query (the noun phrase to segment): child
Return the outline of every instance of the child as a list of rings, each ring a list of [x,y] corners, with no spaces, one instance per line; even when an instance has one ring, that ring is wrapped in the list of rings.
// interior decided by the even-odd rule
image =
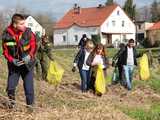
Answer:
[[[94,47],[94,45],[92,41],[91,40],[87,40],[86,43],[85,47],[82,49],[81,48],[75,58],[74,62],[74,66],[72,70],[74,73],[76,66],[78,67],[81,79],[81,88],[82,92],[87,92],[88,89],[89,91],[90,81],[90,65],[89,67],[86,63],[86,59],[87,61],[88,57],[93,49]]]
[[[103,69],[105,79],[107,74],[106,72],[108,61],[106,57],[105,50],[104,46],[102,44],[98,44],[88,58],[87,63],[87,65],[91,66],[91,87],[94,91],[95,94],[95,82],[96,78],[97,66],[101,64]],[[99,94],[100,96],[103,94]]]

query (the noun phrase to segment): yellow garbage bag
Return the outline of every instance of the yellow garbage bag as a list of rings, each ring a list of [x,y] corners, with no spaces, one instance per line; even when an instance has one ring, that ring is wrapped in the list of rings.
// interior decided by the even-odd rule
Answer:
[[[146,54],[142,54],[144,55],[140,58],[140,76],[141,80],[148,80],[150,78],[150,74],[149,67],[148,58]]]
[[[103,71],[102,65],[98,65],[96,77],[95,86],[96,93],[99,93],[104,94],[106,91],[106,82]]]
[[[51,61],[49,67],[47,75],[47,79],[50,84],[57,85],[60,83],[64,72],[64,69],[58,65],[59,64],[55,61]]]

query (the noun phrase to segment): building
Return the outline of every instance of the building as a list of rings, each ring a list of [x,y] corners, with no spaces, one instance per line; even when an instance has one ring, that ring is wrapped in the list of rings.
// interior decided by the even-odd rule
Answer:
[[[122,9],[121,7],[115,4],[111,5],[107,5],[107,6],[100,5],[96,7],[86,8],[80,8],[80,7],[76,5],[64,15],[64,17],[57,22],[54,28],[54,38],[53,38],[55,47],[56,46],[75,45],[77,45],[79,41],[83,34],[85,34],[90,38],[94,39],[95,40],[94,38],[99,38],[100,42],[105,45],[109,46],[112,45],[116,46],[121,42],[127,42],[127,40],[131,38],[135,39],[135,35],[136,29],[135,25]]]
[[[26,16],[26,26],[30,28],[31,28],[32,32],[39,35],[39,37],[41,37],[43,33],[44,34],[45,34],[45,30],[35,19],[31,16]]]
[[[143,21],[137,21],[135,22],[136,28],[136,37],[137,41],[141,42],[142,41],[146,39],[147,37],[147,30],[151,27],[152,27],[154,23],[151,23]]]

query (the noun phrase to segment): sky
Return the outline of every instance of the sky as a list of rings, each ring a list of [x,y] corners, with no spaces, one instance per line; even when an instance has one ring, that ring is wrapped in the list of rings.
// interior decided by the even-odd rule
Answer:
[[[98,6],[98,4],[103,4],[108,0],[0,0],[0,10],[6,8],[15,9],[17,5],[18,6],[22,5],[28,9],[29,10],[36,13],[41,12],[46,12],[51,14],[53,18],[57,20],[61,18],[68,10],[72,8],[75,3],[79,3],[77,4],[81,6],[79,7],[89,7]],[[134,0],[135,4],[136,2],[137,7],[140,7],[151,4],[154,1],[152,0]],[[113,0],[116,2],[121,5],[123,5],[125,0]]]

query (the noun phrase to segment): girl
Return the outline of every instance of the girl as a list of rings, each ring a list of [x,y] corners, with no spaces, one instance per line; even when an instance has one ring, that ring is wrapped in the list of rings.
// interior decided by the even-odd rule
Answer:
[[[87,40],[86,43],[85,47],[82,49],[81,48],[75,58],[74,62],[74,66],[72,70],[74,73],[76,66],[78,67],[81,79],[81,88],[82,92],[87,92],[85,91],[89,90],[90,82],[90,65],[89,67],[86,63],[86,59],[87,61],[88,57],[93,49],[94,48],[94,44],[93,44],[92,40]]]
[[[107,63],[108,65],[108,61],[105,53],[105,49],[103,45],[102,44],[98,44],[88,58],[87,63],[87,65],[91,66],[91,87],[93,90],[95,94],[95,83],[97,70],[97,66],[101,64],[102,65],[103,73],[104,71],[104,75],[105,79],[107,74],[106,71],[106,70],[108,66]],[[99,96],[103,95],[100,93],[96,95],[101,95]]]

